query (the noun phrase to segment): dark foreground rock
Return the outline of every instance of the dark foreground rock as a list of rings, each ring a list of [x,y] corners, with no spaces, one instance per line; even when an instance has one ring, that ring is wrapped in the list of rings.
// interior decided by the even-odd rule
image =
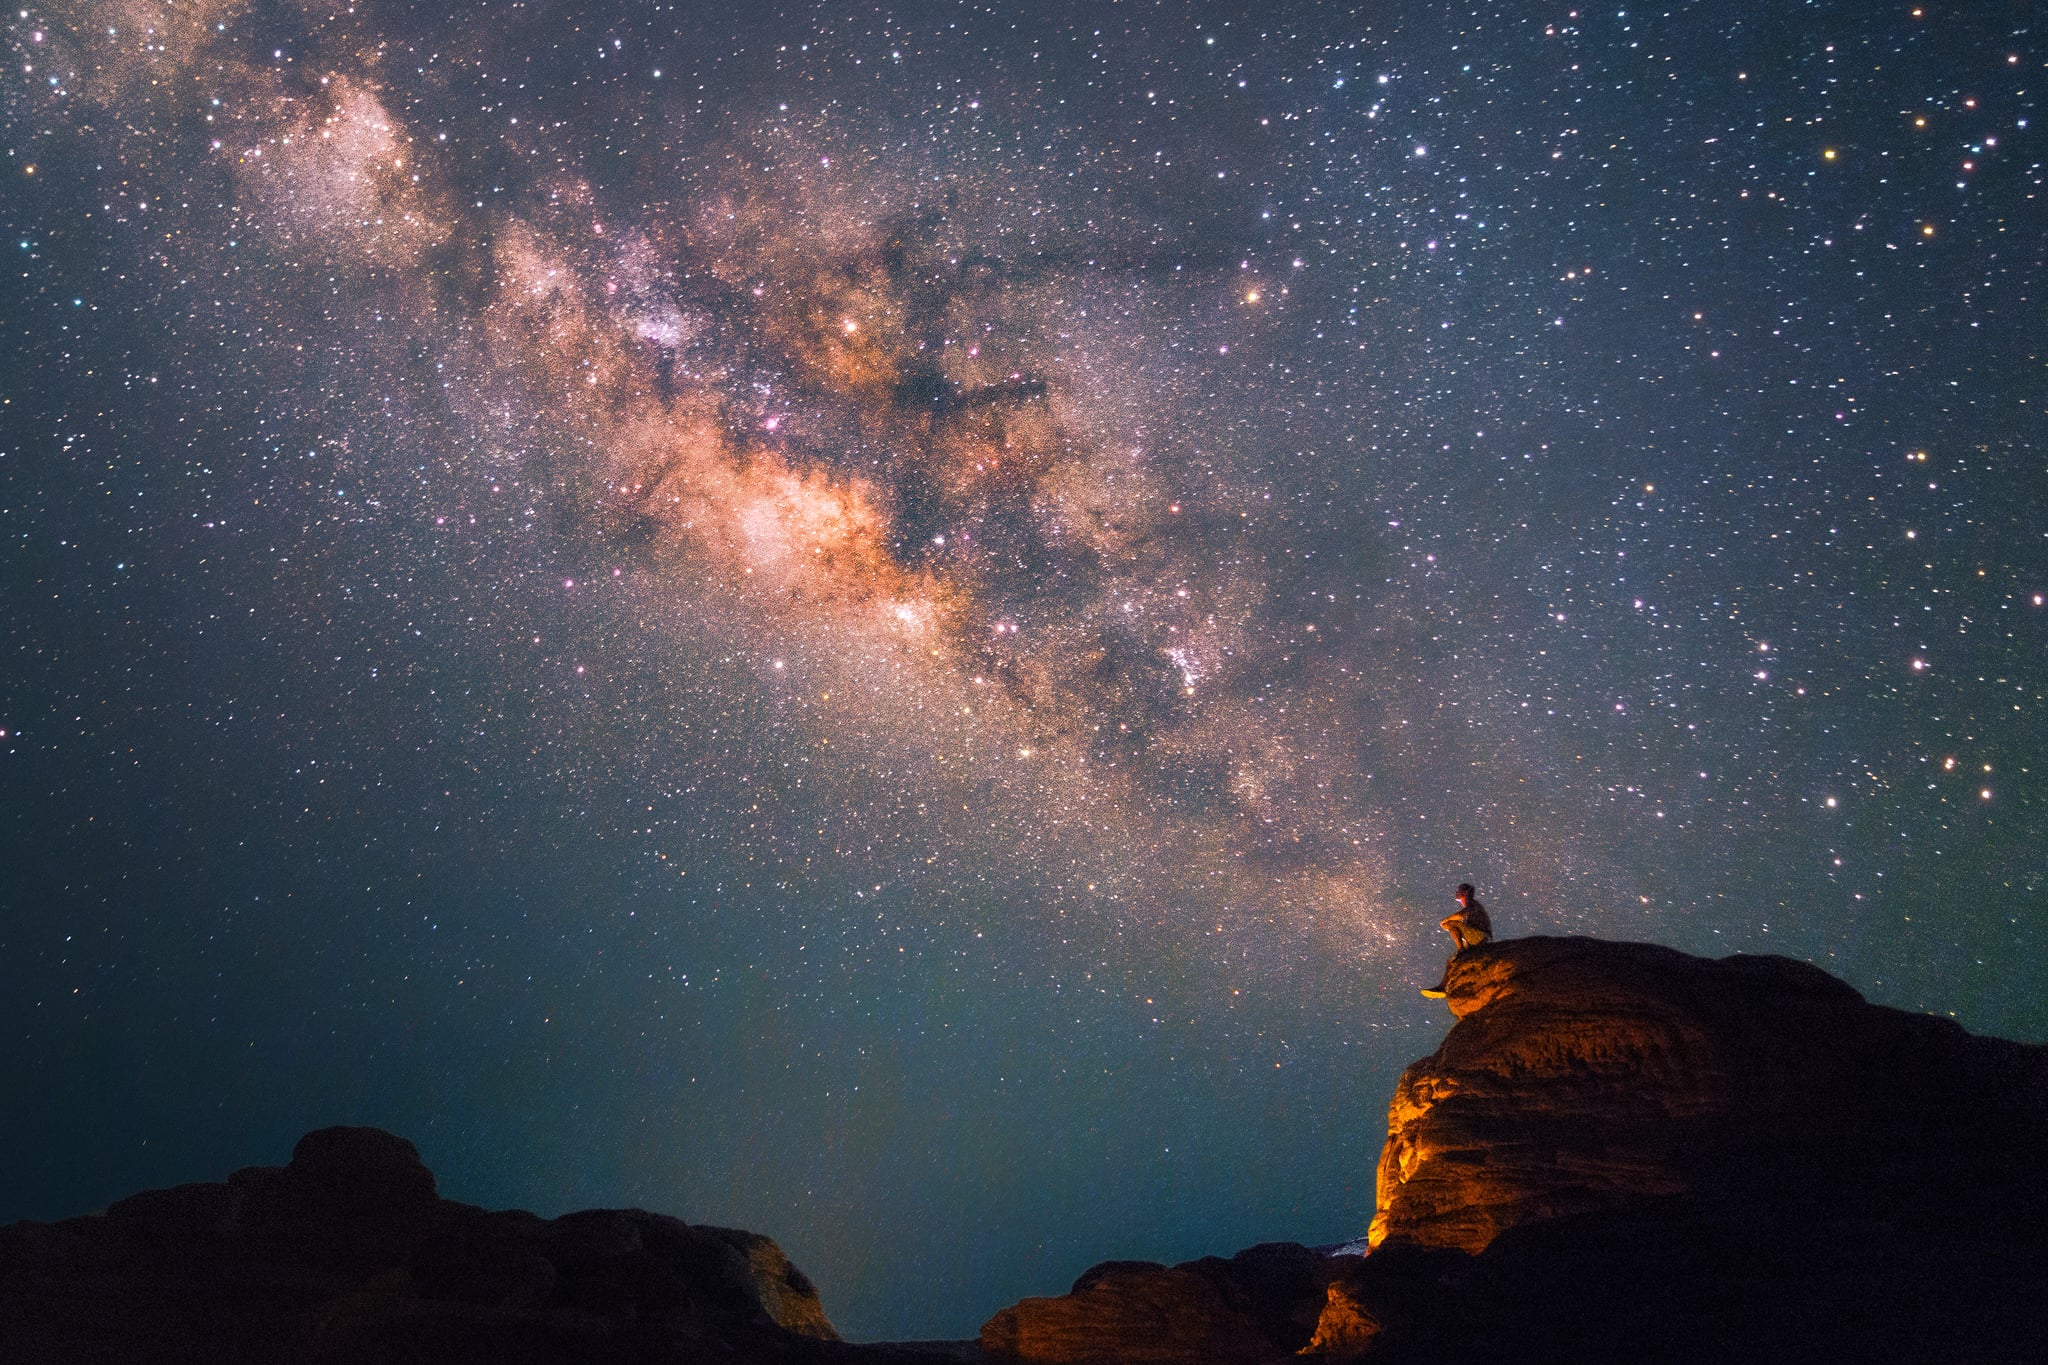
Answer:
[[[550,1220],[444,1200],[411,1144],[373,1129],[325,1129],[303,1138],[288,1165],[131,1197],[89,1217],[0,1228],[0,1363],[447,1365],[793,1365],[1001,1360],[1070,1365],[1263,1365],[1300,1356],[1375,1365],[1646,1361],[1683,1365],[1756,1361],[2037,1363],[2048,1340],[2048,1049],[1970,1035],[1949,1021],[1873,1006],[1826,973],[1782,958],[1701,959],[1647,945],[1539,937],[1482,946],[1457,958],[1446,983],[1457,1022],[1434,1055],[1408,1068],[1391,1105],[1368,1255],[1329,1255],[1286,1242],[1186,1263],[1110,1262],[1085,1273],[1065,1296],[1025,1300],[990,1319],[978,1343],[847,1344],[838,1340],[810,1284],[769,1238],[634,1210],[591,1210]]]
[[[517,1365],[595,1363],[928,1361],[971,1354],[967,1347],[859,1347],[840,1342],[809,1282],[769,1238],[636,1210],[589,1210],[549,1220],[519,1211],[493,1212],[437,1197],[434,1178],[409,1142],[372,1128],[330,1128],[306,1135],[286,1166],[238,1170],[225,1181],[149,1192],[116,1202],[101,1215],[0,1228],[0,1359],[13,1364],[116,1361],[129,1365],[298,1362]]]
[[[1080,1365],[1163,1365],[1195,1359],[1221,1365],[1250,1365],[1283,1357],[1307,1345],[1313,1335],[1325,1293],[1341,1264],[1296,1243],[1255,1246],[1227,1260],[1211,1256],[1172,1267],[1152,1262],[1106,1262],[1084,1273],[1066,1296],[1025,1300],[997,1314],[982,1330],[981,1346],[999,1357]]]
[[[1533,937],[1461,953],[1448,974],[1449,1003],[1459,1019],[1438,1052],[1405,1072],[1391,1107],[1368,1257],[1297,1258],[1293,1281],[1268,1277],[1263,1301],[1234,1273],[1113,1263],[1087,1275],[1063,1299],[1027,1300],[990,1321],[981,1340],[994,1355],[1036,1362],[1276,1361],[1294,1354],[1376,1362],[1739,1361],[1780,1357],[1827,1361],[2039,1361],[2048,1332],[2048,1049],[1970,1035],[1950,1021],[1873,1006],[1845,984],[1805,964],[1770,956],[1705,960],[1651,945]]]

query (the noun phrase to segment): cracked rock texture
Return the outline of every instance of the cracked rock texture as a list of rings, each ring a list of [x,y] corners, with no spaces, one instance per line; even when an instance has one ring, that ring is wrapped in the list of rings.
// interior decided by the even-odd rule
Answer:
[[[2039,1190],[2037,1163],[2014,1160],[2048,1117],[2048,1049],[1970,1035],[1951,1021],[1870,1005],[1850,986],[1807,964],[1767,955],[1706,960],[1648,944],[1539,937],[1490,943],[1457,955],[1447,976],[1448,1004],[1459,1020],[1436,1053],[1406,1069],[1390,1107],[1369,1240],[1479,1252],[1510,1228],[1675,1195],[1737,1211],[1806,1209],[1815,1216],[1877,1219],[1957,1195],[1969,1202],[1997,1166]]]

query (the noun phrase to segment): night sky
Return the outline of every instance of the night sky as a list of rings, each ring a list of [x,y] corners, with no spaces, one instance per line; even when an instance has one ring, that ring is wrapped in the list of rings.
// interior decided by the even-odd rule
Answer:
[[[2048,47],[2031,4],[1792,4],[617,4],[111,0],[9,9],[0,229],[0,1221],[83,1213],[128,1192],[280,1161],[308,1127],[371,1122],[413,1138],[453,1198],[544,1211],[633,1204],[777,1237],[851,1337],[968,1336],[995,1309],[1114,1256],[1162,1259],[1362,1234],[1393,1081],[1452,1021],[1428,1000],[1457,881],[1476,881],[1501,933],[1582,933],[1810,960],[1880,1000],[2015,1038],[2048,1039],[2048,606]]]

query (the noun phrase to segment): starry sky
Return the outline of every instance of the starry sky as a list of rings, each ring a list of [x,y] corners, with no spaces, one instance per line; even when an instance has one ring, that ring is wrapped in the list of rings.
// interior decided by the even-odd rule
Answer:
[[[1476,881],[1501,933],[1583,933],[1811,960],[1882,1002],[2046,1040],[2048,202],[2040,13],[2025,3],[1662,4],[680,3],[106,0],[9,9],[0,219],[0,1219],[78,1214],[132,1191],[281,1159],[310,1126],[373,1122],[414,1139],[452,1197],[542,1211],[635,1204],[776,1236],[851,1337],[968,1336],[996,1309],[1114,1256],[1165,1259],[1362,1234],[1393,1081],[1451,1022],[1416,991],[1439,971],[1454,884]]]

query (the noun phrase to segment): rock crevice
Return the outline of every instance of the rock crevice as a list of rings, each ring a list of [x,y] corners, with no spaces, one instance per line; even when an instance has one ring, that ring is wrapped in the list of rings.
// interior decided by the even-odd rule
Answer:
[[[1953,1193],[1954,1171],[2002,1159],[2048,1116],[2048,1050],[1969,1035],[1951,1021],[1870,1005],[1848,985],[1806,964],[1774,956],[1702,959],[1657,946],[1575,938],[1532,938],[1485,944],[1456,956],[1447,975],[1448,1003],[1460,1020],[1435,1054],[1407,1068],[1391,1103],[1369,1240],[1479,1252],[1511,1228],[1667,1196],[1755,1209],[1792,1199],[1804,1207],[1911,1205]]]

